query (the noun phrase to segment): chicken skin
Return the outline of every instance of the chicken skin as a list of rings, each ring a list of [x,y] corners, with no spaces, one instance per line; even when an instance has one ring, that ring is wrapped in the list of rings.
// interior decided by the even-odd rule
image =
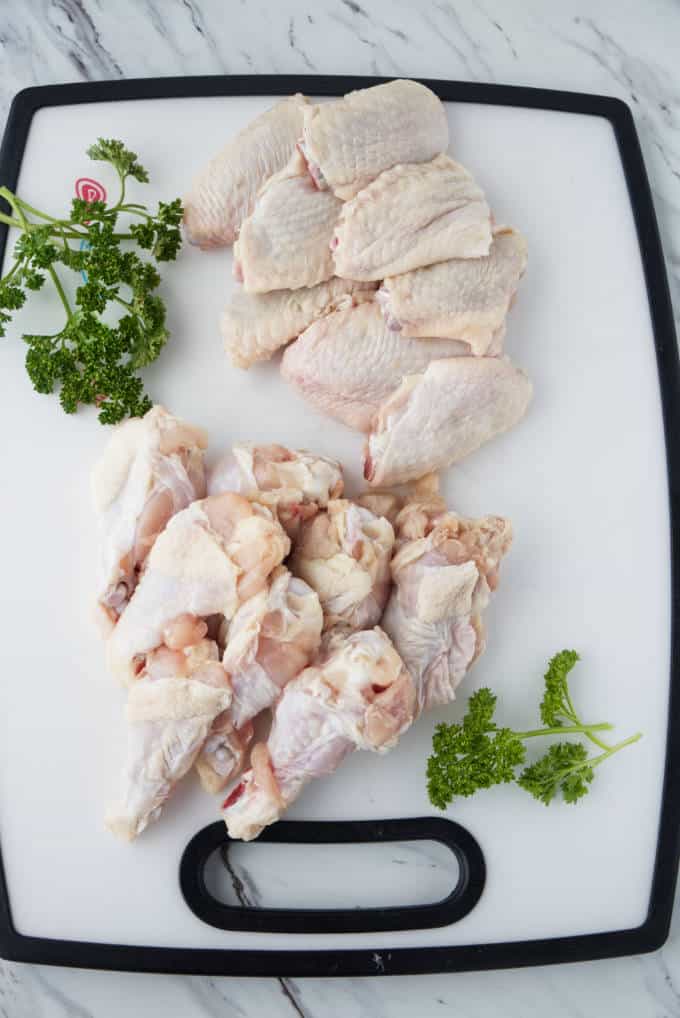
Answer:
[[[195,178],[191,190],[184,200],[184,228],[190,242],[204,248],[231,245],[238,235],[242,222],[253,210],[257,195],[266,180],[286,165],[295,149],[296,140],[301,136],[303,112],[308,99],[298,94],[279,102],[271,109],[257,117],[224,147]]]
[[[396,80],[388,83],[352,92],[335,101],[307,107],[304,113],[303,136],[300,147],[306,158],[310,173],[319,188],[330,188],[340,199],[349,200],[384,171],[398,164],[426,162],[447,149],[449,139],[447,117],[442,103],[431,90],[417,82],[406,80]]]
[[[261,294],[249,294],[241,287],[237,289],[221,318],[221,332],[226,350],[235,366],[246,369],[259,362],[268,360],[281,348],[297,337],[314,322],[339,307],[350,306],[371,298],[377,284],[333,278],[314,286],[295,290],[284,289]]]
[[[312,518],[320,508],[325,508],[329,501],[342,495],[344,484],[341,466],[336,461],[313,455],[303,450],[293,451],[278,445],[259,446],[243,444],[234,446],[231,453],[221,459],[210,474],[208,481],[208,490],[211,495],[227,492],[234,492],[269,508],[276,516],[290,537],[294,538],[304,520]]]
[[[364,451],[364,476],[372,484],[378,486],[403,483],[443,469],[461,460],[495,436],[509,429],[523,417],[532,396],[532,386],[527,376],[506,358],[458,357],[430,362],[424,373],[406,377],[400,386],[382,405],[374,418]]]
[[[323,617],[318,595],[306,584],[281,565],[272,573],[267,587],[243,604],[229,624],[222,665],[230,677],[233,697],[230,709],[218,719],[196,763],[201,781],[208,791],[219,792],[241,769],[245,750],[252,735],[252,720],[262,711],[272,706],[287,683],[301,672],[316,655],[320,644]]]
[[[198,639],[196,643],[174,651],[164,646],[148,654],[142,672],[129,691],[127,709],[129,729],[127,762],[124,771],[120,799],[107,811],[106,824],[113,833],[126,840],[133,840],[153,821],[158,819],[164,804],[179,780],[189,771],[205,742],[215,718],[230,706],[232,694],[228,676],[218,661],[218,647],[212,640]]]
[[[380,406],[399,386],[405,376],[424,371],[431,361],[469,353],[467,344],[448,339],[433,339],[421,341],[404,337],[389,328],[375,301],[333,312],[311,325],[285,352],[281,365],[281,376],[291,383],[315,410],[335,418],[352,429],[368,433],[373,418]]]
[[[466,169],[445,155],[439,155],[429,163],[401,164],[385,171],[354,198],[343,205],[332,241],[335,275],[356,280],[379,280],[425,266],[455,258],[478,258],[487,255],[491,244],[490,210],[482,191]]]
[[[262,829],[278,820],[311,780],[334,771],[349,754],[358,748],[383,753],[391,749],[413,720],[416,706],[415,688],[411,677],[386,634],[377,627],[336,640],[327,656],[289,682],[275,708],[272,727],[267,743],[255,746],[251,755],[252,767],[224,802],[222,814],[231,837],[250,840],[258,836]]]
[[[505,319],[527,262],[527,243],[518,231],[505,227],[496,229],[488,256],[471,259],[453,259],[385,279],[377,296],[389,327],[408,336],[425,337],[435,335],[464,341],[474,355],[483,356],[501,350]]]
[[[194,641],[197,628],[203,637],[207,630],[206,617],[216,615],[231,619],[241,605],[265,586],[268,577],[290,551],[290,541],[278,522],[266,508],[234,494],[222,494],[196,502],[173,517],[152,548],[144,573],[126,610],[109,638],[108,653],[110,669],[125,684],[130,685],[143,669],[147,654],[164,645],[176,650]]]
[[[99,517],[102,545],[102,579],[98,597],[98,605],[105,628],[109,629],[116,624],[131,597],[154,541],[172,516],[205,495],[203,452],[207,445],[207,437],[203,431],[176,418],[160,406],[155,406],[142,418],[129,419],[115,428],[103,455],[94,468],[92,482],[94,501]]]
[[[240,233],[234,247],[234,275],[250,295],[276,290],[311,287],[328,280],[335,275],[329,243],[343,203],[330,192],[318,190],[308,174],[302,157],[296,152],[284,169],[270,178],[263,187],[252,212],[242,224]]]
[[[325,630],[341,627],[350,630],[371,628],[380,620],[389,593],[390,575],[389,564],[394,542],[394,532],[388,520],[374,515],[371,511],[346,500],[332,500],[326,510],[302,525],[290,563],[292,571],[307,582],[318,594],[323,609]]]
[[[418,712],[450,702],[458,685],[485,645],[482,614],[488,603],[490,592],[496,589],[500,562],[509,549],[512,539],[511,523],[500,517],[467,519],[447,510],[443,501],[437,496],[409,500],[396,518],[397,549],[391,564],[394,585],[382,622],[415,682]]]

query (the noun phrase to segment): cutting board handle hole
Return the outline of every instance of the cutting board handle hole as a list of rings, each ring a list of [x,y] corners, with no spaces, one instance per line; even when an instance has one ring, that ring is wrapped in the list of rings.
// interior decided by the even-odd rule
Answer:
[[[347,844],[330,843],[298,845],[281,843],[224,844],[214,851],[206,862],[204,877],[208,891],[221,903],[249,908],[272,907],[288,909],[311,903],[317,908],[327,909],[350,908],[372,908],[432,904],[446,898],[459,883],[460,866],[456,857],[440,841],[417,841],[371,842]]]
[[[448,819],[427,817],[410,819],[352,822],[285,821],[265,830],[256,843],[232,842],[220,821],[201,830],[186,847],[180,866],[180,883],[187,905],[202,920],[217,928],[265,933],[346,933],[425,928],[448,925],[466,916],[479,900],[485,883],[485,861],[479,845],[468,831]],[[322,903],[322,907],[296,907],[301,898]]]

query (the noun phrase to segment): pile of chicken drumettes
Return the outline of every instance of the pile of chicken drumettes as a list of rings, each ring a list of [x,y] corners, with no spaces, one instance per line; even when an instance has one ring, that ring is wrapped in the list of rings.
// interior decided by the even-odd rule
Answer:
[[[282,447],[238,445],[209,471],[205,466],[206,433],[156,406],[146,416],[117,426],[93,475],[93,487],[102,538],[103,570],[97,605],[105,625],[109,667],[128,689],[129,748],[120,797],[106,815],[112,832],[132,840],[157,818],[177,782],[195,766],[205,790],[221,794],[223,816],[231,837],[250,840],[279,818],[311,779],[332,772],[354,749],[388,752],[424,709],[451,701],[457,686],[484,646],[483,612],[497,583],[499,563],[511,544],[511,525],[499,516],[468,520],[447,509],[431,477],[406,490],[372,490],[352,500],[343,497],[345,483],[339,462]]]

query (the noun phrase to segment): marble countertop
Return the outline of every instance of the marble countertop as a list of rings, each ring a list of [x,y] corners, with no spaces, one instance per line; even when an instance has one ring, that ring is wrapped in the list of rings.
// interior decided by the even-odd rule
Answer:
[[[116,0],[4,0],[0,28],[0,121],[5,118],[13,93],[26,86],[68,81],[167,75],[227,73],[326,73],[411,75],[548,87],[616,95],[633,109],[651,182],[663,240],[676,316],[680,314],[680,76],[677,70],[677,41],[680,36],[680,6],[676,0],[649,0],[644,4],[607,0],[545,4],[544,0],[321,0],[301,0]],[[467,1018],[572,1018],[589,1015],[643,1018],[680,1016],[680,911],[677,907],[668,945],[654,955],[593,963],[491,973],[352,980],[256,980],[105,973],[0,963],[0,1014],[9,1018],[43,1018],[162,1014],[165,1018],[203,1016],[338,1018],[457,1015]]]

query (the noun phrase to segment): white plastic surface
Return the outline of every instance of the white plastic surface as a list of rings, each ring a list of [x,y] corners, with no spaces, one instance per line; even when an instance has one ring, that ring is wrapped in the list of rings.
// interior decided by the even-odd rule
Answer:
[[[336,774],[309,788],[290,813],[297,818],[403,817],[432,812],[426,797],[424,770],[435,722],[460,716],[468,692],[485,683],[501,694],[500,721],[527,727],[538,702],[545,663],[555,650],[573,645],[584,657],[573,677],[575,693],[586,717],[613,721],[621,738],[641,728],[646,738],[601,769],[590,796],[580,805],[545,807],[509,786],[481,794],[450,811],[478,837],[487,858],[489,884],[473,913],[451,928],[375,935],[293,936],[220,932],[200,922],[186,907],[178,887],[178,858],[193,832],[216,818],[216,805],[191,778],[178,790],[161,821],[132,846],[115,841],[101,822],[124,753],[123,692],[106,673],[103,649],[89,615],[97,560],[96,527],[89,494],[89,470],[108,436],[89,411],[67,419],[55,399],[34,395],[24,369],[20,331],[53,330],[61,310],[47,287],[0,346],[3,495],[0,674],[0,833],[14,921],[21,934],[174,947],[315,948],[453,945],[579,934],[637,926],[645,919],[657,836],[668,696],[670,608],[667,485],[654,347],[638,245],[611,125],[595,117],[507,108],[449,104],[453,154],[479,177],[499,222],[516,224],[529,238],[529,267],[508,326],[507,351],[532,376],[536,395],[525,422],[448,473],[445,490],[458,510],[471,514],[498,513],[511,517],[517,536],[488,616],[488,649],[462,688],[459,703],[422,719],[389,757],[356,754]],[[359,477],[361,438],[316,415],[279,380],[276,363],[243,373],[231,367],[223,353],[216,321],[232,286],[230,252],[203,253],[189,248],[163,273],[173,339],[159,362],[146,373],[148,388],[157,401],[209,430],[213,457],[235,440],[276,441],[340,458],[354,482]],[[269,99],[212,98],[96,104],[41,110],[33,120],[18,187],[25,199],[55,213],[68,206],[77,176],[95,176],[115,193],[113,174],[83,154],[99,135],[119,137],[139,152],[153,183],[131,189],[141,201],[182,195],[193,172]],[[324,905],[315,893],[305,900],[301,889],[299,905]],[[386,847],[396,884],[405,878]]]

